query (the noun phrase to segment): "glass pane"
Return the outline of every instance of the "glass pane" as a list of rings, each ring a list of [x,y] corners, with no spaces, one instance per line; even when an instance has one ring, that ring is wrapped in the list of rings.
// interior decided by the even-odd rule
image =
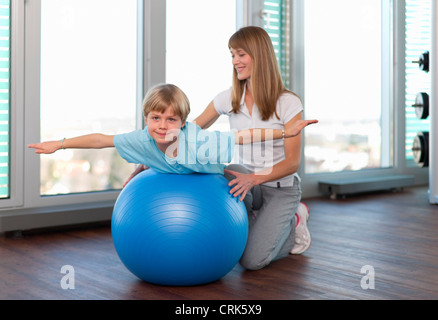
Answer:
[[[423,119],[418,119],[415,108],[411,107],[416,103],[416,96],[420,93],[430,94],[430,74],[422,70],[418,64],[412,63],[412,61],[419,61],[420,56],[430,50],[431,42],[431,0],[406,0],[406,95],[406,158],[408,166],[417,166],[413,159],[413,151],[412,153],[413,142],[418,132],[429,132],[429,118]]]
[[[167,0],[166,5],[167,10],[166,29],[166,82],[172,83],[180,87],[187,95],[191,103],[191,112],[187,121],[191,121],[201,113],[219,92],[229,88],[232,84],[232,68],[231,57],[228,47],[228,40],[236,30],[236,0]],[[214,130],[229,130],[228,118],[222,117],[210,128]]]
[[[382,0],[305,0],[305,7],[305,118],[316,118],[321,121],[317,126],[305,131],[305,173],[333,172],[381,167],[382,161],[381,157],[382,133],[381,121],[382,103],[382,13]]]
[[[10,178],[9,174],[10,170],[10,160],[9,156],[10,146],[10,1],[0,0],[0,198],[7,198],[10,196],[9,191]]]
[[[41,4],[41,140],[59,140],[63,138],[97,132],[109,134],[115,134],[134,130],[136,126],[137,18],[137,1],[101,0],[43,0]],[[133,165],[128,165],[117,153],[114,148],[99,150],[61,150],[52,155],[41,156],[41,195],[48,195],[107,190],[121,188],[125,180],[133,170]]]

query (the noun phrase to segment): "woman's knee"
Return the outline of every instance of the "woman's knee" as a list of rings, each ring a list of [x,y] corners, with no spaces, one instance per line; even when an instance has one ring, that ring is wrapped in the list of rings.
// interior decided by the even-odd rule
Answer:
[[[268,266],[271,262],[272,261],[254,261],[241,259],[240,264],[243,267],[248,270],[255,271],[260,270]]]
[[[248,270],[259,270],[267,266],[271,263],[272,259],[269,256],[252,253],[251,254],[247,251],[245,251],[239,262],[241,266]]]

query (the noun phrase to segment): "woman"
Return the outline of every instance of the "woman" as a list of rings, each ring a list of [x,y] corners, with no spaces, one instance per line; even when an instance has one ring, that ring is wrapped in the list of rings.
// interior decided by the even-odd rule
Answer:
[[[226,177],[230,180],[231,192],[234,196],[243,196],[247,198],[246,203],[250,224],[247,246],[240,262],[243,267],[253,270],[261,269],[271,262],[291,254],[300,254],[309,248],[311,240],[307,225],[309,212],[306,206],[300,202],[301,198],[300,178],[297,173],[301,157],[301,135],[293,138],[249,145],[251,148],[240,148],[238,162],[241,166],[232,165],[226,171]],[[250,26],[239,29],[229,40],[229,48],[232,56],[233,72],[233,81],[232,88],[218,94],[199,117],[194,121],[203,129],[207,128],[223,114],[229,116],[231,130],[240,130],[254,128],[286,129],[302,118],[303,108],[299,97],[286,89],[283,83],[272,43],[266,31],[260,27]]]

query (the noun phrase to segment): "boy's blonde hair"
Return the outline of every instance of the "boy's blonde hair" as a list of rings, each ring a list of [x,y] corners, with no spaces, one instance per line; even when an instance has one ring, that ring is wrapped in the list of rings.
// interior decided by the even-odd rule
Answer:
[[[171,105],[175,114],[181,118],[183,123],[185,122],[190,112],[190,104],[188,99],[184,92],[176,86],[171,84],[160,84],[151,88],[146,95],[143,101],[143,111],[145,118],[152,111],[156,111],[162,113]]]

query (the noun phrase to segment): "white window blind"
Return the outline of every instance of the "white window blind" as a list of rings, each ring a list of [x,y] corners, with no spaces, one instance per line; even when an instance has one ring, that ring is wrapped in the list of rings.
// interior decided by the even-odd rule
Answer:
[[[289,6],[290,0],[270,0],[268,1],[264,1],[264,7],[263,11],[264,17],[264,28],[268,33],[272,41],[277,58],[279,63],[282,76],[284,82],[287,88],[289,85],[289,51],[290,53],[289,44],[289,36],[290,25]]]
[[[10,128],[10,76],[10,0],[0,0],[0,198],[9,198],[9,172],[10,168],[9,164]]]

